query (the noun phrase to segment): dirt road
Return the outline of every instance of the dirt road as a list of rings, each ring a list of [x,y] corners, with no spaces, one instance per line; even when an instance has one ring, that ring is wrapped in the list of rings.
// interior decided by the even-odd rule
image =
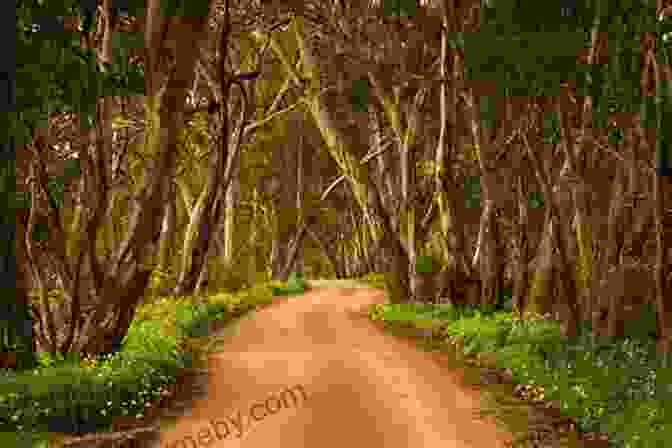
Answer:
[[[192,448],[201,447],[224,448],[251,447],[325,448],[329,447],[434,448],[503,447],[510,436],[491,421],[485,421],[476,415],[481,403],[477,393],[460,385],[458,374],[439,366],[429,355],[390,335],[383,333],[361,314],[368,304],[384,301],[382,290],[317,288],[252,314],[224,331],[220,351],[210,354],[207,396],[195,401],[190,411],[174,420],[170,427],[162,427],[158,448]]]

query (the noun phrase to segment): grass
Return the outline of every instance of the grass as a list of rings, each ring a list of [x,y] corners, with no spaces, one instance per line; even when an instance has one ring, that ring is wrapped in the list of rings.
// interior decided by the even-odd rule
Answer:
[[[35,441],[26,441],[24,446],[37,446],[43,442],[46,433],[73,433],[78,434],[110,430],[113,417],[122,416],[143,419],[147,407],[167,393],[167,388],[175,382],[178,370],[192,365],[198,348],[193,342],[208,335],[209,321],[228,322],[274,300],[272,288],[286,286],[278,282],[268,282],[232,293],[214,293],[205,298],[185,297],[163,297],[138,306],[121,351],[111,356],[83,359],[74,354],[64,358],[47,353],[38,354],[40,366],[33,371],[25,372],[0,371],[0,435],[12,434],[14,438],[11,446],[19,446],[19,437],[35,437]]]
[[[457,347],[460,351],[477,359],[483,366],[509,370],[517,383],[535,387],[537,395],[531,398],[559,403],[562,413],[575,420],[579,429],[586,432],[598,432],[607,434],[611,446],[626,448],[650,448],[666,446],[672,435],[672,370],[664,367],[656,355],[653,343],[644,339],[596,340],[586,332],[572,340],[562,337],[558,322],[539,316],[520,320],[507,311],[486,312],[473,308],[456,307],[449,304],[440,305],[422,304],[387,304],[370,305],[369,319],[385,322],[391,325],[414,326],[426,337],[436,337],[445,346]]]
[[[308,287],[302,273],[291,272],[288,278],[287,284],[283,286],[272,287],[272,291],[274,296],[285,296],[299,294],[303,294]]]

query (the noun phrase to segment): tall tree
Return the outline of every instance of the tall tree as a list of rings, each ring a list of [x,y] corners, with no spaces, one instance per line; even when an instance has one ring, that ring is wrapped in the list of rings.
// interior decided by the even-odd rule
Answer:
[[[86,353],[90,354],[117,351],[132,319],[134,309],[147,285],[152,271],[142,265],[155,250],[163,215],[162,200],[166,197],[167,181],[173,176],[178,131],[182,123],[186,92],[192,83],[195,61],[192,42],[200,42],[210,7],[209,1],[192,2],[188,11],[167,8],[156,1],[149,1],[146,9],[130,12],[145,34],[142,59],[145,79],[138,85],[145,96],[146,128],[144,146],[153,159],[132,202],[126,235],[110,254],[101,255],[96,249],[96,240],[104,230],[106,213],[110,203],[111,156],[112,134],[111,125],[112,95],[128,94],[113,85],[90,85],[82,102],[75,105],[75,110],[80,111],[80,158],[83,176],[80,186],[88,192],[77,233],[69,234],[60,224],[59,210],[52,205],[48,205],[49,245],[39,247],[27,241],[28,254],[46,251],[55,269],[70,312],[61,316],[65,325],[62,332],[51,331],[53,324],[52,310],[45,299],[37,315],[38,323],[46,319],[46,328],[40,328],[41,340],[49,351]],[[106,0],[92,29],[82,33],[81,46],[92,55],[91,64],[80,66],[110,76],[128,66],[128,53],[113,55],[112,41],[117,23],[110,2]],[[33,171],[38,182],[33,190],[36,195],[48,182],[43,160],[51,139],[44,128],[37,128],[33,135]],[[80,326],[80,305],[84,302],[96,305]],[[65,257],[66,243],[70,239],[76,240],[74,257]],[[29,228],[34,224],[38,196],[34,195]],[[95,47],[94,34],[101,37],[99,49]],[[189,40],[175,39],[175,35],[192,36]],[[125,46],[116,47],[117,51],[129,48]]]

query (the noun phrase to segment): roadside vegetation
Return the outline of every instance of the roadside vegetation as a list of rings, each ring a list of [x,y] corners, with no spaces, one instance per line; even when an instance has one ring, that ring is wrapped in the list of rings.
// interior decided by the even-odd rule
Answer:
[[[120,351],[110,354],[81,358],[75,353],[64,357],[45,352],[38,353],[38,366],[30,371],[17,372],[2,369],[2,390],[0,394],[0,423],[4,434],[25,434],[36,439],[23,446],[39,445],[51,433],[52,439],[59,434],[80,434],[112,430],[114,418],[130,416],[142,420],[149,409],[157,406],[168,393],[168,387],[176,381],[178,371],[196,365],[209,348],[209,336],[217,329],[254,310],[269,304],[274,300],[274,290],[285,291],[297,285],[274,281],[235,291],[215,292],[204,296],[154,297],[137,307],[135,315]]]
[[[586,433],[601,434],[612,447],[647,448],[667,446],[672,435],[672,369],[663,366],[655,348],[655,341],[647,333],[650,329],[638,321],[624,338],[595,337],[586,324],[578,336],[563,337],[559,323],[548,316],[526,315],[524,319],[511,311],[510,296],[499,310],[484,310],[478,306],[452,304],[449,300],[440,304],[424,303],[375,304],[369,308],[369,318],[390,327],[412,327],[424,338],[445,349],[456,349],[485,368],[494,369],[509,380],[517,384],[522,398],[547,404],[573,420],[577,430]],[[364,278],[371,286],[384,287],[384,276],[374,274]]]

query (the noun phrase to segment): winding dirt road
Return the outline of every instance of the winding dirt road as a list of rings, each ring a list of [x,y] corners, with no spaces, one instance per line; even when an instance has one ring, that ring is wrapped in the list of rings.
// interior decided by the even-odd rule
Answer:
[[[219,351],[209,354],[207,395],[194,401],[189,411],[173,420],[169,427],[163,424],[156,448],[320,447],[443,448],[504,448],[511,435],[496,427],[495,422],[478,418],[480,399],[477,392],[460,385],[459,374],[438,365],[430,355],[391,335],[383,333],[362,315],[368,304],[384,302],[382,290],[362,288],[317,288],[303,295],[292,297],[247,316],[223,331]]]

